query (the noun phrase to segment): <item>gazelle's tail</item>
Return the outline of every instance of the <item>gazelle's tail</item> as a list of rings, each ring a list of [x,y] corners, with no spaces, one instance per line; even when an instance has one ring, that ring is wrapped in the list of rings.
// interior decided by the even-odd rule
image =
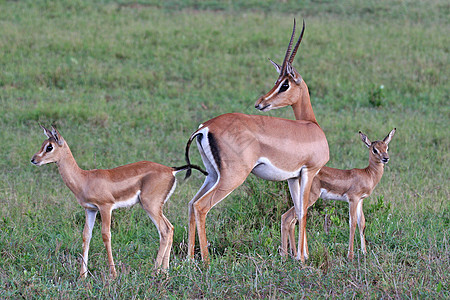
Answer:
[[[185,152],[185,159],[187,164],[183,166],[174,168],[175,170],[176,171],[187,170],[185,178],[184,177],[185,180],[191,176],[192,170],[193,169],[195,169],[201,172],[205,175],[207,176],[208,172],[204,170],[200,167],[196,165],[192,165],[190,162],[189,153],[190,145],[197,135],[202,134],[197,131],[190,136],[190,137],[186,145]]]

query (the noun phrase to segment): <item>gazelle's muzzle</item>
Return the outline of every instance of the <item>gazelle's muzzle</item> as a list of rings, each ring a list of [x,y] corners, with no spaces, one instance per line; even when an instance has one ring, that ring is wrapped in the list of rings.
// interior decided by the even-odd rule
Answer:
[[[255,103],[255,108],[258,109],[258,110],[262,108],[261,102],[262,103],[264,101],[264,97],[262,95]]]
[[[38,162],[36,161],[34,155],[31,160],[31,163],[34,165],[38,165]]]
[[[256,101],[255,106],[255,108],[261,111],[265,111],[270,110],[271,106],[271,104],[266,104],[265,101],[268,100],[264,97],[266,96],[262,96]]]
[[[42,165],[42,160],[38,160],[37,155],[36,153],[31,159],[31,162],[33,165],[40,166]]]
[[[255,108],[261,111],[265,111],[270,109],[271,104],[268,104],[263,106],[262,104],[257,104],[259,105],[255,105]]]

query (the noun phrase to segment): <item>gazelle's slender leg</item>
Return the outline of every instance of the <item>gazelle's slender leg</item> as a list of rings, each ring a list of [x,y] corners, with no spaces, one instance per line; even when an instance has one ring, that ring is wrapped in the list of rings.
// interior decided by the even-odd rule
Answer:
[[[357,210],[358,200],[353,199],[349,199],[349,220],[350,234],[349,238],[348,259],[352,260],[354,256],[354,238],[357,222],[357,215],[356,217]]]
[[[282,217],[282,224],[281,228],[282,234],[282,251],[287,252],[287,235],[289,239],[290,248],[293,256],[297,256],[297,252],[295,236],[295,226],[298,220],[296,214],[295,207],[291,207]],[[316,202],[319,197],[321,192],[320,187],[320,182],[314,178],[311,186],[309,199],[307,207],[309,208],[311,206]],[[306,252],[306,256],[309,256],[309,252],[307,244],[307,239],[304,240]]]
[[[297,222],[298,221],[295,212],[295,208],[292,212],[293,219],[292,219],[289,232],[289,241],[290,247],[292,254],[294,257],[297,256],[296,240],[295,235],[295,226]]]
[[[201,139],[197,138],[196,143],[203,162],[205,166],[208,173],[203,184],[199,190],[193,198],[189,203],[189,212],[188,235],[188,258],[194,259],[195,250],[195,246],[196,220],[194,204],[198,199],[202,197],[217,184],[217,182],[219,179],[219,175],[216,164],[212,162],[215,159],[210,155],[205,154],[205,147],[211,153],[210,147],[208,143],[205,143],[206,135]]]
[[[292,199],[294,204],[295,212],[299,221],[300,220],[304,219],[303,218],[304,211],[303,207],[304,207],[301,196],[300,189],[300,183],[299,179],[289,179],[288,184]],[[299,238],[298,247],[299,251],[297,254],[297,259],[304,261],[303,252],[303,247],[304,243],[303,234],[302,230],[300,230],[299,231]],[[302,179],[305,177],[302,171]],[[302,222],[300,221],[300,229],[301,229]]]
[[[295,242],[295,225],[297,220],[294,207],[291,207],[286,213],[282,215],[281,230],[281,237],[282,241],[281,250],[281,255],[284,256],[288,254],[288,240],[289,238],[289,243],[292,254],[294,257],[297,254]]]
[[[102,222],[102,237],[107,253],[110,270],[111,276],[114,279],[117,275],[113,258],[111,244],[111,230],[110,232],[111,224],[111,214],[112,210],[111,207],[103,207],[100,211]]]
[[[193,203],[193,206],[198,233],[200,248],[202,259],[206,264],[209,264],[209,259],[205,225],[206,227],[206,216],[211,208],[222,200],[236,188],[243,183],[246,177],[242,178],[234,177],[231,182],[224,184],[224,182],[220,181],[214,187]]]
[[[306,220],[305,223],[305,231],[303,237],[304,235],[304,258],[307,259],[308,259],[309,255],[309,251],[306,234]],[[306,212],[305,214],[305,221],[306,219]]]
[[[360,200],[357,207],[357,221],[360,235],[361,249],[364,255],[366,253],[365,233],[365,219],[363,211],[363,200]]]
[[[86,219],[84,228],[83,233],[83,252],[81,264],[80,277],[84,279],[87,275],[88,269],[87,270],[88,259],[88,255],[90,242],[92,235],[92,231],[95,223],[95,219],[97,214],[97,210],[92,210],[86,209],[85,212]]]
[[[310,170],[303,168],[300,180],[288,180],[288,182],[294,202],[296,212],[299,222],[299,235],[298,248],[297,259],[303,262],[308,258],[307,240],[306,233],[306,222],[307,212],[309,201],[310,190],[312,185],[313,179],[317,172],[317,170]],[[292,195],[292,191],[294,191],[296,195]]]
[[[215,171],[210,170],[208,175],[199,191],[189,203],[189,218],[188,231],[189,229],[188,236],[188,257],[194,260],[195,244],[196,220],[194,207],[194,203],[213,187],[216,183],[217,177],[214,173]]]
[[[169,263],[170,253],[172,245],[173,235],[173,226],[168,220],[162,213],[162,208],[149,205],[150,206],[143,206],[146,211],[153,222],[157,228],[159,234],[160,242],[160,246],[157,255],[155,266],[156,269],[162,266],[162,269],[168,269]]]
[[[170,256],[171,251],[173,242],[173,226],[167,218],[163,215],[162,216],[164,222],[169,229],[170,227],[170,230],[168,238],[166,247],[164,252],[162,264],[162,268],[166,270],[169,266]]]
[[[161,266],[164,269],[168,269],[169,263],[170,254],[172,245],[173,237],[173,226],[161,212],[159,219],[159,225],[157,225],[160,236],[160,247],[158,252],[156,261],[155,266],[157,268]]]
[[[195,236],[196,230],[195,215],[193,207],[193,201],[189,202],[189,212],[188,235],[188,256],[190,259],[194,259],[195,249]]]

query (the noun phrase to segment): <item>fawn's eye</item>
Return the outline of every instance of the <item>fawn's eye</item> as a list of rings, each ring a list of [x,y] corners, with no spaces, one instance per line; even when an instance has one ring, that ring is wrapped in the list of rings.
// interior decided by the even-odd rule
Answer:
[[[46,152],[49,152],[53,150],[53,146],[51,144],[46,147]]]
[[[374,149],[372,150],[374,154],[378,154],[378,150],[376,148],[372,148]]]
[[[281,93],[285,91],[289,88],[289,81],[286,79],[281,86],[278,92]]]

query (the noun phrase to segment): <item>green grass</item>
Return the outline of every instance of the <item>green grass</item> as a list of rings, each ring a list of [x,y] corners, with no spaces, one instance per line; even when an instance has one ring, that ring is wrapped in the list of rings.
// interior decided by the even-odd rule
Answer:
[[[449,298],[450,233],[449,168],[449,6],[445,1],[251,1],[126,1],[0,1],[0,154],[0,298],[19,298],[317,298]],[[294,18],[306,20],[306,32],[294,65],[299,70],[310,89],[312,105],[330,145],[330,166],[340,168],[366,167],[369,154],[357,135],[360,129],[372,139],[381,139],[395,126],[397,132],[390,145],[391,160],[381,181],[370,198],[365,201],[367,257],[357,252],[354,262],[347,262],[348,224],[347,203],[318,201],[309,211],[308,232],[310,259],[303,265],[292,259],[284,260],[279,256],[281,215],[292,205],[286,184],[261,180],[251,175],[243,186],[210,211],[206,222],[212,260],[210,268],[204,268],[199,260],[187,261],[187,205],[204,179],[197,172],[188,182],[180,182],[175,193],[165,207],[165,212],[175,227],[171,267],[167,275],[153,275],[152,269],[158,246],[158,235],[155,227],[140,207],[116,210],[113,215],[112,245],[119,275],[116,280],[109,280],[105,251],[97,221],[91,245],[89,267],[91,274],[86,281],[78,281],[84,212],[62,181],[54,164],[36,168],[28,162],[45,138],[37,123],[57,125],[82,168],[109,168],[141,160],[150,160],[171,166],[184,165],[184,148],[188,137],[201,122],[226,112],[258,113],[253,107],[255,100],[271,88],[277,74],[266,58],[281,62]],[[286,108],[265,114],[293,119],[291,109]],[[324,214],[333,216],[328,235],[323,229]],[[197,150],[191,149],[192,162],[202,164]]]

